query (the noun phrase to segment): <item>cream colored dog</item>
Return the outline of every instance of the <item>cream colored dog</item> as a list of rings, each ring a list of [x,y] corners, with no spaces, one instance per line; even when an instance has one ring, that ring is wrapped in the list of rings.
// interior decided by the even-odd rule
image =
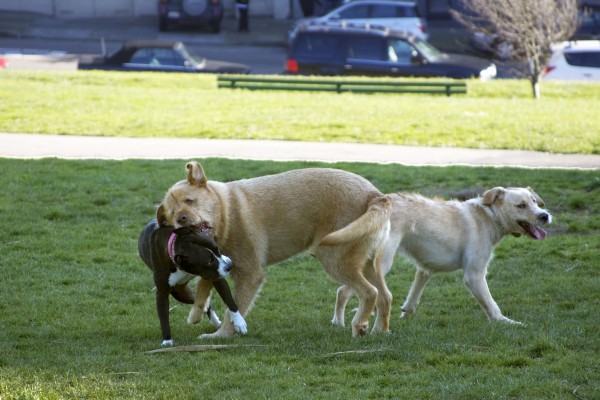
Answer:
[[[295,170],[279,174],[225,183],[208,181],[201,164],[189,161],[187,180],[179,182],[169,189],[157,211],[157,219],[161,225],[188,226],[201,231],[210,231],[218,241],[221,251],[232,259],[235,265],[230,275],[234,282],[234,298],[243,317],[247,314],[265,278],[264,266],[279,262],[308,249],[321,263],[328,274],[357,293],[360,300],[359,309],[352,323],[352,332],[354,336],[367,333],[369,317],[376,305],[378,314],[372,331],[388,331],[392,296],[387,287],[380,266],[384,243],[389,232],[391,209],[391,201],[364,178],[341,170],[316,168]],[[200,279],[196,293],[196,300],[188,318],[189,324],[200,321],[209,299],[212,282]],[[235,331],[228,316],[219,330],[208,337],[231,336]]]
[[[451,201],[441,202],[413,194],[392,194],[393,209],[390,235],[386,244],[382,267],[385,273],[389,272],[397,252],[402,253],[414,261],[417,269],[415,278],[402,308],[402,318],[415,312],[424,289],[432,273],[453,271],[463,269],[464,281],[491,321],[498,321],[520,324],[504,316],[489,291],[486,279],[487,270],[494,246],[507,234],[518,236],[524,234],[536,240],[543,240],[547,233],[538,226],[549,224],[553,217],[543,209],[545,203],[531,188],[507,188],[497,187],[485,192],[482,197],[469,200],[465,202]],[[338,288],[333,324],[343,326],[345,308],[353,290],[346,286]]]

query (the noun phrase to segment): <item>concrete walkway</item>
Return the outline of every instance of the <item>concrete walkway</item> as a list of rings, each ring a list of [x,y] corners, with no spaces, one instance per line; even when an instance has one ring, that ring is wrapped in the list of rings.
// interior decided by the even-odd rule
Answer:
[[[15,158],[34,158],[55,157],[73,159],[194,159],[210,157],[221,157],[239,159],[290,161],[298,160],[334,162],[341,161],[383,163],[394,163],[417,166],[430,165],[508,166],[512,167],[600,169],[600,155],[571,155],[524,151],[449,148],[347,143],[325,143],[259,140],[176,139],[162,138],[134,138],[0,133],[0,157]]]

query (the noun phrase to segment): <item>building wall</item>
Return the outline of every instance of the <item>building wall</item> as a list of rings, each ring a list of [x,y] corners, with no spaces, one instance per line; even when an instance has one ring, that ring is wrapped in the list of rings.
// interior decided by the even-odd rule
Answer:
[[[122,17],[155,15],[157,11],[157,0],[0,0],[0,10],[5,10],[35,12],[62,18]],[[271,17],[282,19],[289,18],[293,12],[290,7],[297,8],[297,0],[251,0],[250,7],[250,15]],[[223,0],[227,16],[233,16],[235,12],[235,0]]]
[[[12,10],[17,11],[38,12],[43,14],[52,15],[53,13],[53,0],[30,0],[26,1],[20,0],[0,0],[0,10]]]

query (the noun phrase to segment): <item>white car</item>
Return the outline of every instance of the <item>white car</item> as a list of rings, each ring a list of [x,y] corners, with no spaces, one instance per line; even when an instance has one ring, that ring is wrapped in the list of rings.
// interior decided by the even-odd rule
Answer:
[[[551,57],[542,79],[571,80],[600,80],[600,40],[583,40],[581,41],[562,42],[553,46],[553,53]]]
[[[411,1],[377,0],[359,0],[345,3],[339,7],[320,17],[306,18],[298,20],[289,35],[290,43],[297,31],[304,26],[311,25],[339,26],[348,25],[364,26],[367,25],[376,25],[398,31],[403,31],[413,35],[418,38],[424,40],[428,40],[427,26],[425,20],[419,17],[418,10],[415,2]]]

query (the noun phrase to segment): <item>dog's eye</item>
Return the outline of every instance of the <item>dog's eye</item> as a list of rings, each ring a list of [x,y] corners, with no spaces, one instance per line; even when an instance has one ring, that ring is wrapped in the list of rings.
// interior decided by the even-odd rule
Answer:
[[[184,200],[184,203],[187,205],[191,205],[195,202],[193,201],[195,200],[188,198]]]
[[[520,204],[515,205],[517,206],[515,207],[520,208],[522,209],[527,207],[526,204],[522,203]]]

